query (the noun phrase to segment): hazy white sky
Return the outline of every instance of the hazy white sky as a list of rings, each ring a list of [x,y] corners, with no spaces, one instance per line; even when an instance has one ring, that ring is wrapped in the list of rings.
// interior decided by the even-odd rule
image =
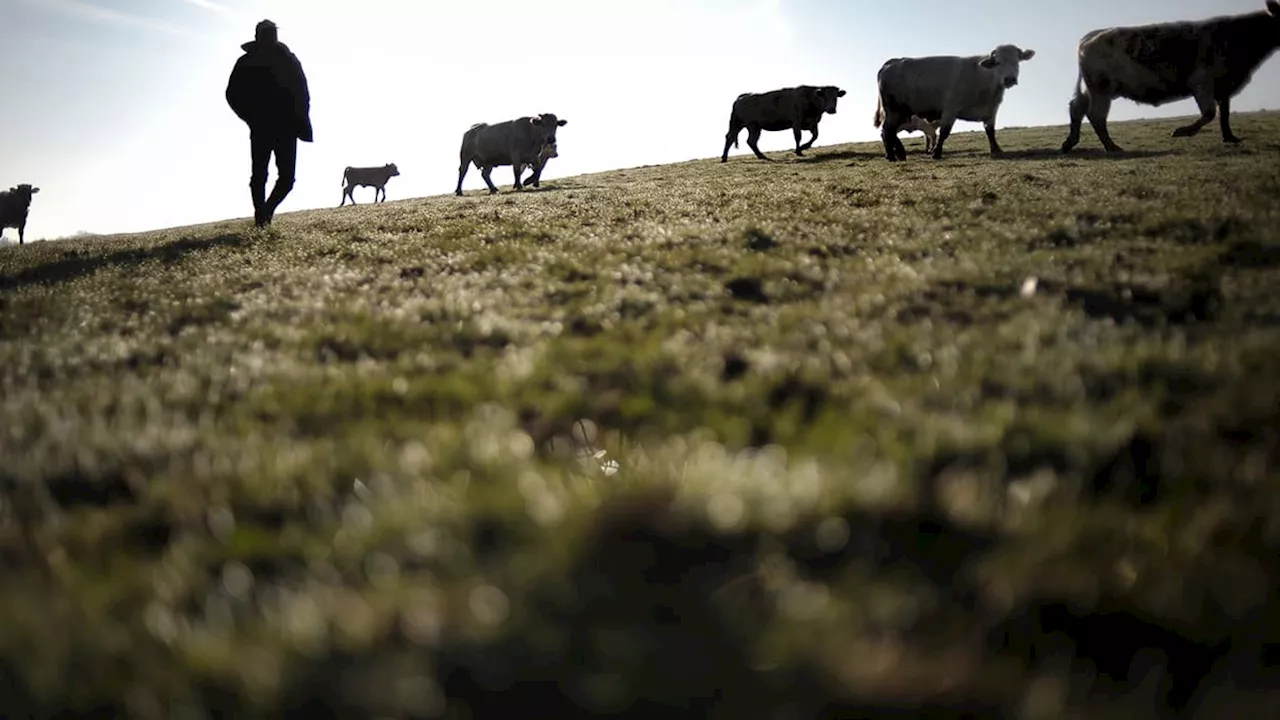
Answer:
[[[471,124],[551,111],[570,121],[559,133],[560,156],[549,165],[546,178],[719,155],[730,107],[737,94],[800,84],[836,84],[848,90],[837,115],[824,118],[819,145],[874,139],[875,73],[889,57],[937,54],[979,54],[1005,42],[1037,50],[1001,109],[1000,126],[1063,124],[1076,75],[1074,55],[1078,37],[1092,28],[1262,10],[1264,0],[1080,0],[1053,3],[1018,0],[916,0],[907,4],[849,0],[132,0],[0,0],[0,41],[6,70],[0,77],[0,187],[29,182],[39,186],[28,227],[28,238],[145,230],[250,215],[247,130],[224,103],[226,77],[258,20],[271,17],[309,75],[316,143],[300,145],[298,182],[280,212],[339,204],[342,168],[396,162],[403,174],[388,184],[389,200],[451,192],[456,182],[460,136]],[[1237,110],[1280,107],[1280,60],[1271,59],[1234,103]],[[1117,119],[1194,113],[1191,100],[1156,108],[1119,101],[1112,114]],[[775,151],[790,147],[790,133],[766,133],[761,149]],[[512,185],[509,167],[493,173],[504,192]],[[483,187],[477,171],[470,171],[466,188]],[[368,203],[373,190],[360,188],[356,200]]]

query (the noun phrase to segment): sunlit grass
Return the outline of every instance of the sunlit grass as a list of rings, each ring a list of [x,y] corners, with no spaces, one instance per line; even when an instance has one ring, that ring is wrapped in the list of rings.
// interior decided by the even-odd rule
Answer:
[[[0,709],[15,717],[66,709],[142,717],[275,716],[321,708],[342,716],[524,717],[534,705],[559,718],[584,710],[729,718],[884,713],[905,705],[933,717],[1150,717],[1139,672],[1112,699],[1090,684],[1086,667],[1030,666],[1024,642],[1050,643],[1053,623],[1074,622],[1071,633],[1160,637],[1177,687],[1195,686],[1200,659],[1218,683],[1227,663],[1175,643],[1234,641],[1234,667],[1258,667],[1280,634],[1275,620],[1280,414],[1280,115],[1242,114],[1235,123],[1245,145],[1168,138],[1173,121],[1116,124],[1114,134],[1132,153],[1108,157],[1089,142],[1069,157],[1057,153],[1065,128],[1002,130],[1006,159],[990,159],[981,133],[952,136],[943,162],[930,161],[913,135],[908,163],[889,164],[877,145],[836,146],[766,164],[741,156],[551,180],[535,192],[436,197],[281,215],[265,233],[235,221],[152,233],[0,248]],[[1208,699],[1222,716],[1255,716],[1268,677],[1239,675]],[[1127,672],[1132,648],[1080,647],[1090,663]],[[1111,612],[1107,619],[1073,620],[1065,608]],[[1065,677],[1069,694],[1045,690]]]

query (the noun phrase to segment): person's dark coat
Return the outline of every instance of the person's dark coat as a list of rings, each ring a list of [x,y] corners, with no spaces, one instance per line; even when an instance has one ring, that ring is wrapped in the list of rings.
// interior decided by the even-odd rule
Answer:
[[[303,142],[313,141],[311,123],[309,118],[310,100],[306,77],[299,60],[284,43],[251,41],[242,44],[245,54],[238,59],[232,71],[226,91],[226,99],[232,110],[253,129],[275,130],[293,134]]]

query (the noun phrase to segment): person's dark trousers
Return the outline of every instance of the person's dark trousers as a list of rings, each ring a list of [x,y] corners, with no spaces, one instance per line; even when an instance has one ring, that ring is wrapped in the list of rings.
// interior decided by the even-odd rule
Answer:
[[[255,223],[260,227],[268,225],[278,207],[293,188],[295,178],[298,140],[294,133],[283,132],[270,128],[251,128],[250,134],[252,170],[250,185],[255,212]],[[276,182],[269,197],[265,196],[269,160],[274,153],[277,175]]]

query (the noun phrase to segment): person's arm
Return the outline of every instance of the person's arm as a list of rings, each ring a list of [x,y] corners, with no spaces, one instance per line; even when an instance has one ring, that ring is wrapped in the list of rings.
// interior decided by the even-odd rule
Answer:
[[[247,122],[247,103],[244,73],[244,57],[236,62],[230,75],[225,93],[226,101],[235,114],[242,120]]]
[[[310,122],[310,97],[307,79],[301,64],[297,57],[291,53],[291,57],[294,73],[293,87],[295,103],[295,113],[298,123],[300,139],[306,142],[311,142],[313,133]]]

